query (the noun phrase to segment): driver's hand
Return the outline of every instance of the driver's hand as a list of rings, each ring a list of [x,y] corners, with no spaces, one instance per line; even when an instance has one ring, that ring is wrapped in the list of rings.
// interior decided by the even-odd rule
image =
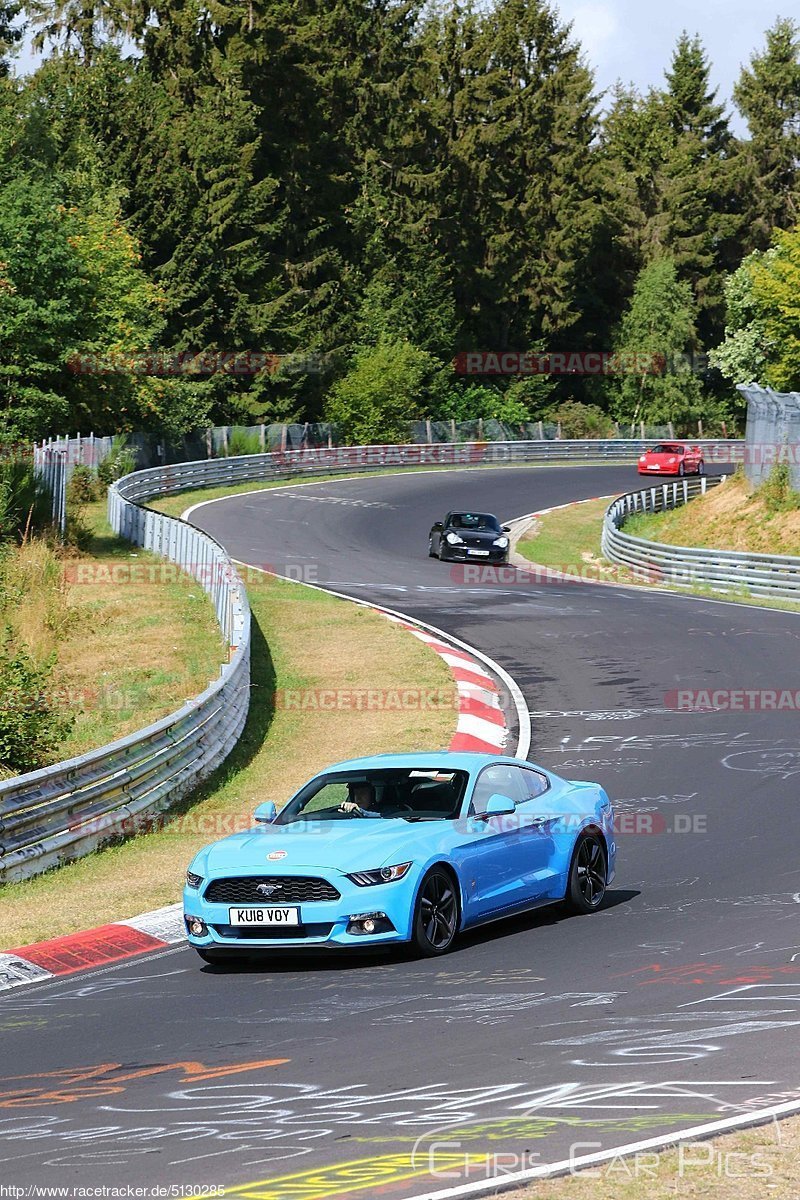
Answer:
[[[340,812],[349,814],[361,812],[360,806],[356,802],[348,800],[341,803],[339,807]]]

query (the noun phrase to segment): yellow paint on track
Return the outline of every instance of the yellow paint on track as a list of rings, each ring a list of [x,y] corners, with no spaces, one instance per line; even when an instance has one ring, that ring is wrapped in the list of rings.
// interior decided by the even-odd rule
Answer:
[[[225,1187],[225,1200],[235,1197],[244,1200],[316,1200],[349,1195],[370,1189],[371,1193],[412,1179],[430,1177],[430,1166],[427,1154],[415,1155],[405,1152],[353,1160],[335,1165],[317,1168],[246,1184]],[[464,1169],[464,1154],[443,1154],[437,1151],[435,1164],[439,1186],[447,1186],[447,1167]],[[470,1155],[470,1166],[476,1166],[488,1156]]]

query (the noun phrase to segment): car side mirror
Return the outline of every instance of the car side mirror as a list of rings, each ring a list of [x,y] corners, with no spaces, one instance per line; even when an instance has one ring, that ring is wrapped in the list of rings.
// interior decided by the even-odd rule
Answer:
[[[503,531],[507,533],[511,532],[511,526],[507,524],[503,524],[501,527]]]
[[[257,823],[264,824],[269,824],[274,822],[277,816],[277,807],[274,801],[266,801],[255,808],[254,813],[254,819]]]
[[[478,815],[485,819],[498,816],[514,814],[516,807],[514,801],[508,797],[495,793],[490,796],[487,802],[484,812]]]

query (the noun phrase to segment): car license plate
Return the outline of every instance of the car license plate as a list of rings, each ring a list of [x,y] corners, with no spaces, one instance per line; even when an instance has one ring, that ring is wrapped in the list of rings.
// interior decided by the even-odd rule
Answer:
[[[659,464],[648,464],[648,470],[657,470],[661,469]]]
[[[468,555],[477,556],[488,556],[490,551],[482,549],[468,549],[467,552]]]
[[[245,908],[229,908],[229,925],[234,926],[300,926],[299,908],[275,907],[267,907],[259,908],[245,907]]]

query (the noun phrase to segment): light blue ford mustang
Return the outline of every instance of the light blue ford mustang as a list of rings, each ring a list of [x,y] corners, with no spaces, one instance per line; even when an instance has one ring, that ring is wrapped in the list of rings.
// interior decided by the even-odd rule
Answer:
[[[207,962],[284,949],[376,946],[409,941],[423,955],[446,953],[460,930],[543,905],[564,902],[579,914],[597,910],[614,875],[615,851],[613,808],[603,788],[593,783],[566,780],[526,761],[483,754],[441,752],[377,756],[341,762],[314,777],[278,812],[271,801],[255,809],[256,827],[205,846],[190,864],[184,892],[184,915],[189,942]]]

